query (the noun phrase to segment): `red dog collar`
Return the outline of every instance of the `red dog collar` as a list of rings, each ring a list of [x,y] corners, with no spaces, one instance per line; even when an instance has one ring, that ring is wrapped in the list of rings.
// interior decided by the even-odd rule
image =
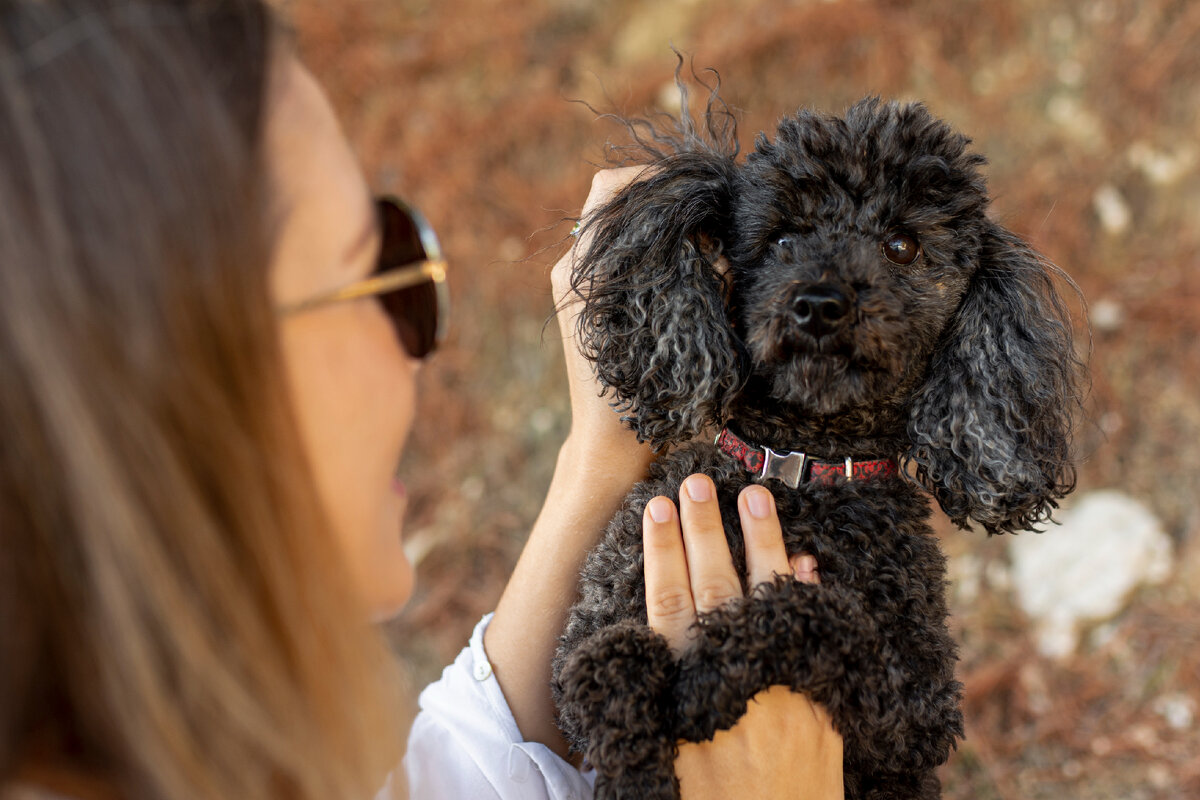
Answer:
[[[814,459],[801,452],[778,452],[766,447],[759,449],[747,443],[725,427],[716,438],[715,445],[761,479],[774,478],[793,488],[806,481],[826,485],[833,484],[839,476],[848,480],[881,479],[897,476],[899,472],[897,461],[893,458],[855,461],[848,457],[842,461],[826,461]]]

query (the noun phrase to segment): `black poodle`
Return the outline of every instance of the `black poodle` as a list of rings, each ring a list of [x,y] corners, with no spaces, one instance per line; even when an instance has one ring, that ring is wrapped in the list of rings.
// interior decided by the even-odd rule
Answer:
[[[947,630],[945,559],[928,524],[927,489],[957,525],[981,524],[989,533],[1035,528],[1074,486],[1070,425],[1083,368],[1074,351],[1069,312],[1055,290],[1056,268],[988,216],[982,157],[968,150],[969,141],[920,105],[864,100],[839,117],[803,111],[780,122],[773,142],[761,133],[744,163],[738,163],[734,124],[714,92],[700,130],[688,115],[686,110],[668,134],[636,121],[629,126],[655,169],[585,221],[593,242],[577,262],[573,286],[587,301],[579,319],[580,338],[614,404],[641,439],[670,451],[633,490],[584,567],[580,590],[555,659],[553,685],[562,731],[597,772],[597,798],[677,798],[673,764],[679,740],[702,741],[737,722],[753,695],[774,684],[805,692],[828,709],[844,741],[845,788],[849,798],[940,797],[936,772],[963,733],[955,644]],[[819,586],[781,578],[700,619],[694,647],[678,660],[646,623],[641,524],[645,503],[655,495],[677,496],[682,479],[696,471],[714,478],[738,574],[746,573],[735,495],[751,481],[764,481],[776,497],[788,554],[811,553],[820,565]],[[699,434],[720,432],[715,444],[691,442]]]

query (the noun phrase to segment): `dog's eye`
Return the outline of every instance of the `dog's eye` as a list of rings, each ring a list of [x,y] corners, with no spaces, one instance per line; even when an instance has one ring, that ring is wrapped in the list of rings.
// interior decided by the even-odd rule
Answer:
[[[915,237],[903,232],[893,232],[886,237],[882,243],[882,249],[886,258],[893,263],[901,266],[911,264],[918,257],[920,250],[919,244]]]
[[[783,248],[791,246],[793,241],[793,237],[789,235],[785,235],[779,237],[776,242],[777,246]]]

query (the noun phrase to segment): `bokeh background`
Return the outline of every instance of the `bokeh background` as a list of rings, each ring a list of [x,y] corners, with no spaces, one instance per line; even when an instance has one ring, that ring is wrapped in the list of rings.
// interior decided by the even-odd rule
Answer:
[[[479,616],[493,607],[539,508],[569,417],[547,276],[609,141],[620,145],[622,131],[596,111],[635,115],[675,107],[672,44],[697,68],[718,70],[724,99],[739,113],[742,144],[802,105],[838,112],[865,95],[921,100],[969,135],[988,158],[995,215],[1072,274],[1091,307],[1091,332],[1079,325],[1093,380],[1080,437],[1080,492],[1117,487],[1142,501],[1159,517],[1174,546],[1167,583],[1140,590],[1121,613],[1064,660],[1043,658],[1011,592],[1005,541],[937,525],[952,562],[954,629],[964,648],[959,674],[966,686],[967,737],[942,773],[949,798],[1200,798],[1200,502],[1200,84],[1200,3],[1193,0],[793,0],[521,0],[301,0],[290,9],[303,55],[327,86],[373,185],[409,197],[433,220],[453,263],[454,331],[448,346],[424,369],[421,420],[410,444],[406,477],[412,498],[407,531],[420,576],[416,599],[390,632],[420,686],[458,651]]]

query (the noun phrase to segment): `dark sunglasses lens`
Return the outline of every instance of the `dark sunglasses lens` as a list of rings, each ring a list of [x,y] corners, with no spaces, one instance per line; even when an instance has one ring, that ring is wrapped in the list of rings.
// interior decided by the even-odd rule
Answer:
[[[421,359],[428,355],[436,345],[438,303],[435,284],[430,280],[414,286],[404,288],[379,296],[405,348],[412,358]]]
[[[381,217],[383,239],[378,272],[426,259],[428,255],[422,241],[420,227],[410,211],[389,198],[380,198],[377,202],[378,211]]]
[[[414,358],[423,358],[435,348],[439,323],[439,298],[436,284],[430,279],[413,286],[403,288],[378,296],[388,314],[406,351]],[[381,251],[377,274],[427,259],[428,253],[422,242],[421,231],[417,222],[408,211],[392,201],[384,199],[378,202],[383,232]]]

